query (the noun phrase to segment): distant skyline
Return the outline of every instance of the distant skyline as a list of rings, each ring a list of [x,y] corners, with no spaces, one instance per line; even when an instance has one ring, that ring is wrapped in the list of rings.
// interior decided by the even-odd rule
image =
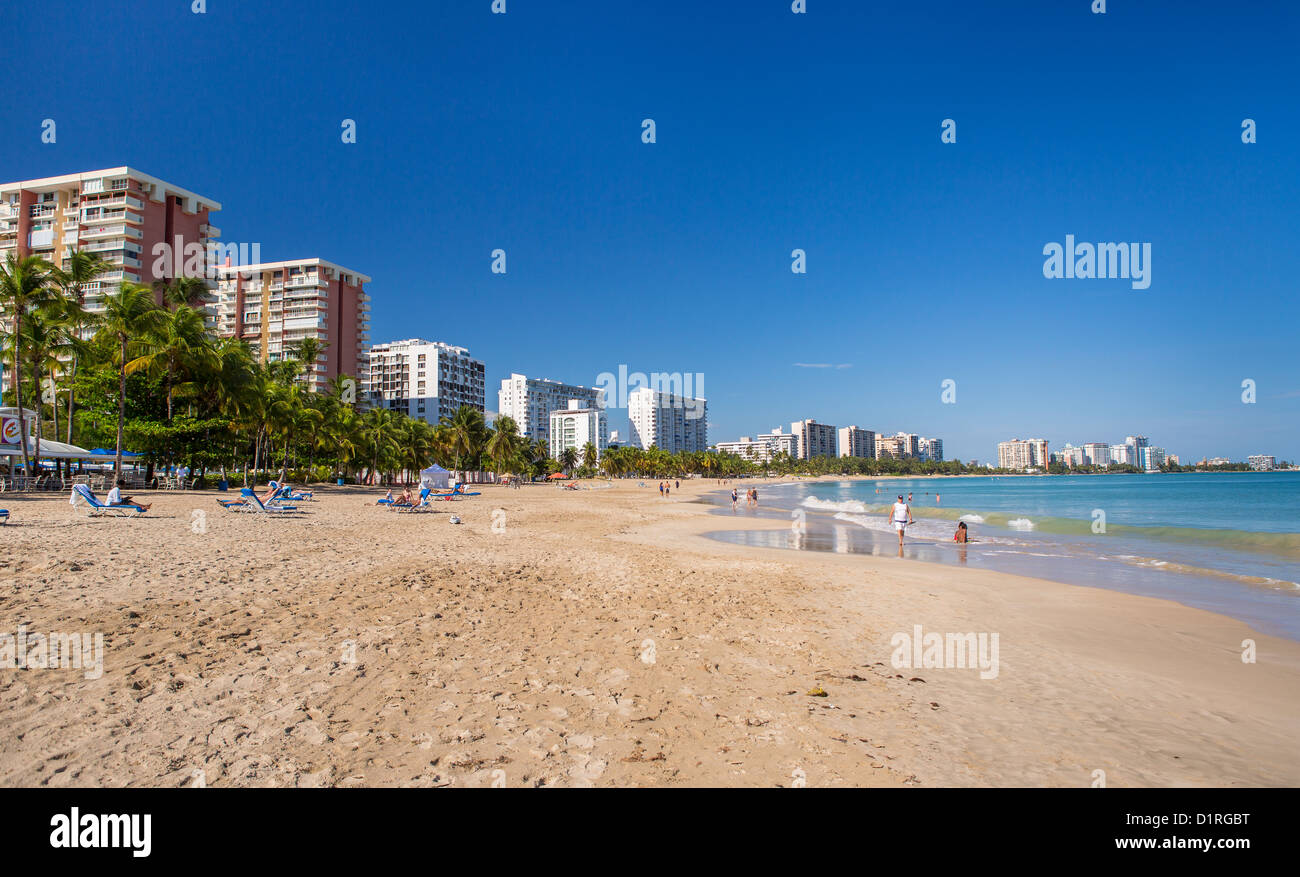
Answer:
[[[1296,211],[1300,198],[1295,107],[1297,11],[1293,4],[1113,4],[1100,16],[1085,2],[932,3],[916,7],[816,0],[799,16],[784,2],[508,4],[507,15],[492,15],[488,0],[451,4],[318,2],[303,11],[210,1],[202,16],[176,0],[144,0],[122,9],[55,0],[0,10],[10,46],[53,50],[59,63],[16,68],[0,159],[5,182],[128,165],[223,203],[214,218],[224,241],[258,243],[265,261],[320,257],[371,275],[373,342],[419,337],[465,347],[487,364],[487,408],[511,372],[593,386],[604,371],[702,373],[713,443],[804,420],[943,438],[948,459],[995,461],[998,441],[1044,437],[1054,447],[1142,434],[1187,462],[1207,457],[1300,459]],[[1147,289],[1124,279],[1048,279],[1045,246],[1075,240],[1149,245]],[[1242,120],[1254,119],[1258,143],[1242,143]],[[495,249],[507,252],[507,274],[490,271]],[[57,142],[41,142],[44,119],[57,122]],[[943,119],[955,120],[956,143],[942,143]],[[654,119],[656,143],[642,143],[643,119]],[[356,143],[341,142],[345,119],[356,121]],[[807,274],[791,273],[795,249],[804,251]],[[942,402],[943,380],[955,381],[956,402]],[[1241,401],[1245,379],[1255,381],[1255,403]],[[609,424],[626,436],[625,410]]]

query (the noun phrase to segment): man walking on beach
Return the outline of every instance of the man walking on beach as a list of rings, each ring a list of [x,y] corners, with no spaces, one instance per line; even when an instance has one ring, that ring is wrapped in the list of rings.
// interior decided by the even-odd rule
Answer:
[[[897,499],[891,510],[891,517],[898,536],[898,542],[901,550],[904,540],[904,535],[905,527],[913,522],[910,505],[903,501],[903,496],[900,494]]]

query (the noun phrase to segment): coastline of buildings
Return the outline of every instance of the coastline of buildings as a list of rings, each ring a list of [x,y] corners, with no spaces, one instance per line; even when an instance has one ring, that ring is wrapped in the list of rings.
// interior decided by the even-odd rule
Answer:
[[[714,447],[717,451],[730,453],[752,462],[767,463],[780,453],[795,459],[805,460],[817,457],[850,457],[868,459],[914,459],[931,462],[943,462],[943,440],[901,432],[889,437],[854,425],[839,428],[810,419],[792,422],[788,434],[778,427],[756,437],[742,436],[738,441],[718,442]]]
[[[126,166],[0,184],[0,257],[35,255],[65,270],[74,248],[106,258],[110,268],[81,286],[82,305],[92,313],[102,312],[104,297],[118,291],[123,282],[160,284],[188,276],[203,276],[211,292],[201,304],[207,328],[214,335],[245,340],[263,365],[288,358],[307,338],[321,342],[322,349],[304,378],[308,389],[318,393],[343,374],[356,378],[360,406],[379,406],[436,424],[465,404],[485,413],[485,365],[464,347],[415,339],[369,345],[369,276],[320,258],[232,264],[216,265],[216,254],[232,252],[210,220],[222,203]],[[943,440],[901,432],[887,436],[855,425],[839,428],[807,418],[756,436],[713,446],[752,462],[767,462],[780,453],[804,461],[818,456],[943,461]],[[602,452],[620,436],[609,432],[602,390],[511,373],[498,390],[499,414],[514,418],[523,437],[555,439],[558,413],[561,445],[581,432]],[[1048,470],[1050,466],[1106,468],[1129,465],[1150,473],[1180,461],[1142,436],[1128,436],[1121,445],[1091,442],[1050,453],[1046,439],[1012,440],[998,444],[998,467],[1015,471]],[[676,452],[708,450],[706,400],[643,388],[629,395],[630,446]],[[1273,456],[1252,454],[1245,465],[1259,472],[1278,468]],[[1210,468],[1239,465],[1218,456],[1199,465]],[[163,289],[155,287],[155,300],[161,305]]]
[[[1127,436],[1122,444],[1088,443],[1078,446],[1067,443],[1058,451],[1049,453],[1047,440],[1041,439],[1013,439],[998,443],[998,468],[1015,471],[1032,472],[1047,472],[1052,465],[1059,465],[1071,470],[1078,468],[1107,469],[1114,467],[1133,467],[1147,473],[1159,472],[1171,467],[1181,467],[1180,456],[1168,452],[1165,448],[1152,445],[1146,436]],[[1236,463],[1224,457],[1204,458],[1195,467],[1204,469],[1245,466],[1254,471],[1271,471],[1277,468],[1276,457],[1265,455],[1251,455],[1245,464]]]

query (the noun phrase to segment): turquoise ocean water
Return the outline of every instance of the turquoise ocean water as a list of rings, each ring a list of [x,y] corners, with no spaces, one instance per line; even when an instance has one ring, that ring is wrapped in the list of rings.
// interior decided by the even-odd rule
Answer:
[[[760,486],[760,506],[756,512],[742,502],[734,514],[791,517],[798,508],[807,521],[806,532],[720,533],[715,537],[747,544],[897,556],[897,541],[885,513],[898,494],[911,495],[916,524],[908,529],[904,558],[972,566],[1171,599],[1238,617],[1263,631],[1300,639],[1300,472],[1176,474],[861,480]],[[972,542],[963,549],[951,541],[958,520],[967,521]],[[723,515],[733,515],[728,497],[717,496]]]

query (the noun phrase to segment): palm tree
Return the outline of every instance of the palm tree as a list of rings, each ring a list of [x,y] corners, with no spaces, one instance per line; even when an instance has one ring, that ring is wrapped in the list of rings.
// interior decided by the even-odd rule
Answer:
[[[113,342],[116,346],[113,359],[118,368],[119,383],[115,475],[120,475],[122,471],[126,398],[126,381],[131,349],[138,344],[139,340],[155,330],[160,312],[154,302],[152,291],[147,286],[123,282],[118,293],[105,298],[103,319],[98,335],[106,342]]]
[[[48,387],[53,387],[55,374],[61,366],[58,355],[63,349],[63,338],[57,323],[57,314],[51,314],[51,306],[47,305],[29,313],[24,323],[23,342],[26,349],[26,361],[30,369],[36,418],[34,434],[34,455],[39,464],[41,442],[43,437],[43,428],[46,379],[48,375]],[[54,428],[57,437],[57,397],[51,391],[49,401],[56,418]]]
[[[576,465],[578,457],[577,451],[571,447],[565,447],[558,457],[558,461],[561,467],[566,473],[570,473]]]
[[[294,377],[305,377],[309,391],[315,392],[315,383],[313,377],[318,359],[329,343],[315,337],[306,337],[290,346],[287,352],[297,364],[297,372]]]
[[[20,366],[23,360],[23,319],[32,309],[51,303],[55,294],[50,284],[51,266],[41,258],[33,256],[20,257],[11,252],[0,270],[0,308],[13,320],[10,334],[12,338],[12,380],[18,417],[24,467],[34,473],[26,442],[27,431],[23,407]]]
[[[443,418],[442,423],[449,428],[450,447],[457,460],[457,468],[465,471],[468,458],[477,456],[481,454],[486,432],[482,411],[467,405],[462,405],[451,419]]]
[[[161,314],[154,325],[141,338],[141,355],[127,364],[127,375],[143,370],[162,373],[166,391],[167,417],[169,424],[173,419],[173,398],[178,378],[194,367],[207,348],[208,339],[203,315],[187,305],[179,304],[174,310]]]
[[[522,438],[519,434],[516,422],[510,416],[500,416],[496,420],[485,444],[484,451],[492,461],[496,472],[500,474],[513,464],[522,444]]]
[[[380,470],[380,462],[385,459],[397,448],[398,424],[392,411],[384,408],[376,408],[367,411],[363,418],[362,436],[371,455],[371,477],[376,478]]]
[[[182,276],[169,281],[165,280],[155,281],[154,288],[163,306],[169,309],[177,308],[182,306],[195,307],[210,300],[212,294],[211,289],[203,278]]]
[[[61,312],[61,326],[67,335],[69,358],[68,377],[67,430],[67,442],[71,444],[73,439],[75,383],[78,367],[87,352],[84,339],[90,334],[98,317],[84,309],[83,287],[112,266],[106,259],[96,253],[74,249],[65,256],[68,268],[53,268],[51,274],[54,282],[63,294],[56,304]]]

